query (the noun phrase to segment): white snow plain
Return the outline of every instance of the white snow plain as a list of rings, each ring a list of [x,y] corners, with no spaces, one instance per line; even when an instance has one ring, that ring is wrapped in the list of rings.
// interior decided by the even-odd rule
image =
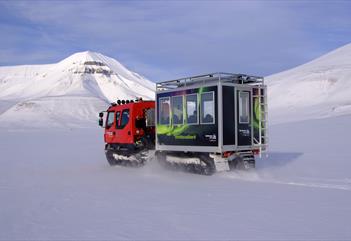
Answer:
[[[203,176],[165,170],[152,161],[142,168],[110,167],[105,159],[103,148],[103,130],[97,128],[30,131],[31,130],[13,131],[2,129],[0,133],[0,206],[0,240],[196,240],[275,240],[299,240],[303,239],[326,240],[351,240],[349,224],[351,220],[351,155],[347,146],[351,128],[347,128],[351,122],[351,116],[331,118],[270,126],[270,149],[268,157],[257,159],[257,169],[251,172],[235,172],[218,173],[212,176]]]

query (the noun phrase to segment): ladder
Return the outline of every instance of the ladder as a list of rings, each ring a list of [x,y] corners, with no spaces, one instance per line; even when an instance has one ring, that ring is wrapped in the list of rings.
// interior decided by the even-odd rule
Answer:
[[[260,156],[263,151],[266,151],[266,149],[268,142],[268,115],[267,94],[267,90],[266,86],[260,85],[254,88],[257,89],[257,93],[253,94],[253,99],[256,98],[258,99],[260,108],[260,115],[258,119],[259,132],[259,136],[258,140],[254,136],[253,141],[254,139],[254,145],[259,147],[260,151]]]

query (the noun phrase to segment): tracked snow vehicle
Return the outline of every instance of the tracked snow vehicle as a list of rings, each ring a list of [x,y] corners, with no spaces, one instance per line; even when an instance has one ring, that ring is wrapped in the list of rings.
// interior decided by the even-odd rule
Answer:
[[[144,164],[148,157],[148,152],[150,149],[154,149],[155,137],[155,124],[154,119],[155,115],[154,111],[155,103],[154,101],[144,101],[140,98],[135,100],[118,100],[117,103],[111,103],[111,106],[106,111],[99,114],[99,125],[105,127],[104,139],[105,143],[105,151],[106,157],[110,165],[140,166]],[[103,119],[106,115],[105,124]]]
[[[217,171],[225,171],[233,169],[249,169],[255,167],[255,155],[260,154],[267,149],[267,92],[263,77],[240,74],[220,73],[213,73],[157,83],[155,101],[119,102],[111,105],[107,111],[105,134],[105,149],[107,159],[111,165],[117,164],[138,166],[143,164],[147,159],[147,154],[149,150],[155,149],[155,157],[164,166],[174,169],[180,169],[201,174],[210,175]],[[103,113],[100,113],[100,125],[103,125]]]

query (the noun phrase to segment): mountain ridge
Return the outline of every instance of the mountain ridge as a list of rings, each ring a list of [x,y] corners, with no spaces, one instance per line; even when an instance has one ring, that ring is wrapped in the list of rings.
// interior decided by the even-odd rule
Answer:
[[[341,115],[346,115],[351,114],[351,44],[347,44],[311,61],[291,69],[266,77],[266,82],[268,86],[268,93],[270,113],[270,118],[274,123],[283,122],[295,121],[307,119],[323,118]]]
[[[52,125],[57,126],[57,116],[67,117],[67,122],[63,126],[70,126],[71,123],[77,126],[95,122],[99,111],[105,110],[110,102],[114,102],[119,99],[134,99],[138,97],[145,99],[154,99],[154,94],[155,84],[141,75],[126,68],[121,63],[114,59],[96,52],[88,51],[76,53],[54,64],[8,66],[0,67],[0,100],[2,103],[0,106],[0,125],[7,126],[14,122],[21,125],[31,120],[38,124],[46,126]],[[39,119],[35,116],[40,116],[40,123],[33,120]],[[61,125],[65,121],[60,121]]]
[[[106,109],[109,103],[121,99],[132,99],[139,97],[146,99],[154,99],[155,84],[139,74],[128,69],[115,59],[92,51],[86,51],[73,54],[57,63],[41,65],[30,65],[4,66],[0,67],[0,126],[9,125],[17,121],[20,125],[29,120],[36,121],[39,115],[44,124],[39,124],[46,126],[47,122],[61,117],[57,112],[67,117],[67,127],[71,123],[78,127],[86,122],[92,123],[96,122],[96,112]],[[347,44],[309,62],[285,71],[265,77],[268,88],[268,99],[270,123],[278,123],[330,117],[351,114],[351,44]],[[67,102],[72,104],[67,106]]]

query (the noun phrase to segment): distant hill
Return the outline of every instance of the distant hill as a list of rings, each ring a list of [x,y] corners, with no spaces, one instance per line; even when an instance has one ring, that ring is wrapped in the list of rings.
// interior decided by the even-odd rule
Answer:
[[[322,118],[347,114],[351,114],[351,43],[324,55],[310,62],[292,69],[266,77],[266,81],[269,88],[268,94],[269,100],[269,111],[270,119],[273,123],[293,121],[307,119]]]
[[[108,103],[113,102],[119,99],[134,99],[139,96],[145,99],[154,99],[155,84],[144,77],[136,73],[129,70],[116,60],[98,53],[87,51],[74,54],[56,64],[0,67],[0,126],[5,127],[9,126],[26,127],[64,126],[67,127],[82,127],[96,122],[98,112],[107,108]]]

